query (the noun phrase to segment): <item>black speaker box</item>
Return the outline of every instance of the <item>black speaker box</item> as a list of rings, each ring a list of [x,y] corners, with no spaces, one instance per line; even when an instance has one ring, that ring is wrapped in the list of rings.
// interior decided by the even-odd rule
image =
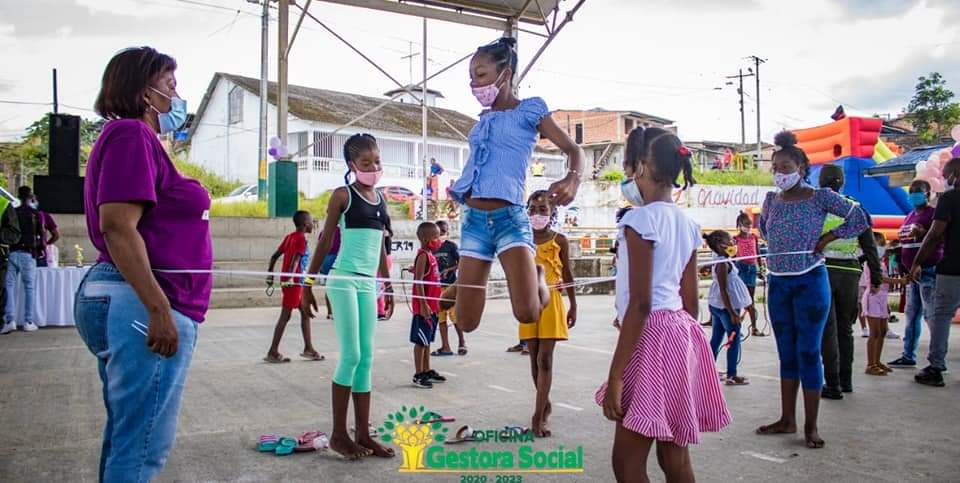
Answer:
[[[56,175],[42,176],[37,174],[34,178],[34,190],[40,201],[40,209],[46,212],[56,214],[84,214],[84,178],[74,175],[68,176]]]
[[[50,175],[69,176],[79,176],[80,154],[80,117],[66,114],[51,114],[49,120],[48,171]]]

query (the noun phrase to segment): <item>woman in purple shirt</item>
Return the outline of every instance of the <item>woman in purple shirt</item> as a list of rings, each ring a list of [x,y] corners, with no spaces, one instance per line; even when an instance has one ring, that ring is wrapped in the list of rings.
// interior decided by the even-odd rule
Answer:
[[[162,469],[174,441],[181,396],[196,343],[198,323],[204,321],[213,282],[209,273],[182,273],[191,270],[211,270],[212,264],[208,193],[197,181],[180,176],[156,135],[179,129],[186,117],[186,103],[176,94],[175,60],[148,47],[125,49],[109,60],[94,108],[107,121],[90,155],[86,171],[84,201],[89,237],[99,253],[97,264],[90,269],[78,291],[75,307],[76,325],[86,345],[97,358],[107,416],[100,461],[100,481],[148,481],[154,478]]]
[[[796,399],[802,383],[805,414],[804,430],[807,448],[820,448],[824,445],[817,428],[818,411],[823,383],[823,365],[821,355],[821,343],[831,301],[830,285],[822,251],[831,241],[856,237],[870,226],[864,212],[842,196],[827,188],[815,189],[806,182],[809,169],[809,161],[804,151],[796,146],[796,135],[786,131],[776,135],[775,142],[780,148],[772,158],[775,182],[781,192],[768,194],[764,202],[758,227],[768,242],[768,259],[769,283],[768,306],[780,361],[782,416],[776,423],[759,427],[758,434],[796,433]],[[829,213],[844,219],[843,224],[823,234],[824,221]]]

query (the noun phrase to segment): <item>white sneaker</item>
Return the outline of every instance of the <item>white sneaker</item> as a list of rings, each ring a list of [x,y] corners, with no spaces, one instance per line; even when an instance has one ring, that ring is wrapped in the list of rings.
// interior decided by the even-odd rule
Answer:
[[[33,332],[38,330],[38,328],[35,324],[31,322],[27,322],[24,326],[24,330],[27,332]]]
[[[869,329],[867,328],[862,328],[861,334],[862,338],[868,338],[869,336]]]
[[[902,337],[894,331],[892,330],[888,330],[885,337],[888,339],[899,339]]]
[[[16,330],[16,326],[15,322],[8,322],[3,325],[2,329],[0,329],[0,334],[4,335],[14,331]]]

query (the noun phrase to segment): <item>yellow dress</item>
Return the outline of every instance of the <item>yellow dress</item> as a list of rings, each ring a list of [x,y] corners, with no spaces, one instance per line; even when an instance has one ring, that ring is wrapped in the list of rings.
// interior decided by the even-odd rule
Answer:
[[[560,290],[552,287],[562,283],[562,272],[563,266],[560,256],[560,247],[555,237],[537,246],[536,263],[543,267],[547,284],[550,288],[550,301],[544,309],[538,322],[527,324],[523,323],[519,324],[519,340],[536,339],[545,339],[568,340],[568,334],[566,315],[566,310]]]

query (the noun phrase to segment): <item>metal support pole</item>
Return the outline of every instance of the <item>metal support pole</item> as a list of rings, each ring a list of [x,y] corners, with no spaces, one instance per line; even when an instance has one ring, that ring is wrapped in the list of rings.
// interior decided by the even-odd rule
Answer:
[[[424,16],[422,30],[422,65],[423,81],[421,85],[422,139],[422,160],[424,181],[423,200],[421,215],[421,219],[425,220],[429,217],[427,211],[429,201],[428,196],[430,186],[428,144],[428,111],[427,100],[428,56],[427,47],[428,43],[427,32],[427,18]]]
[[[738,86],[739,100],[740,113],[741,121],[741,151],[745,149],[745,114],[744,103],[743,80],[743,73],[741,68],[738,75],[739,79],[739,88]]]
[[[266,200],[267,190],[267,142],[268,135],[267,130],[268,118],[268,52],[269,44],[268,37],[269,15],[269,4],[268,0],[263,0],[263,6],[261,22],[261,55],[260,88],[259,125],[258,158],[258,200]]]
[[[288,87],[288,69],[286,53],[288,44],[289,5],[288,0],[280,0],[278,8],[278,91],[278,100],[277,104],[278,116],[277,135],[282,145],[287,143]]]
[[[52,71],[53,95],[53,113],[58,115],[59,108],[58,95],[58,91],[57,70],[55,67]]]

